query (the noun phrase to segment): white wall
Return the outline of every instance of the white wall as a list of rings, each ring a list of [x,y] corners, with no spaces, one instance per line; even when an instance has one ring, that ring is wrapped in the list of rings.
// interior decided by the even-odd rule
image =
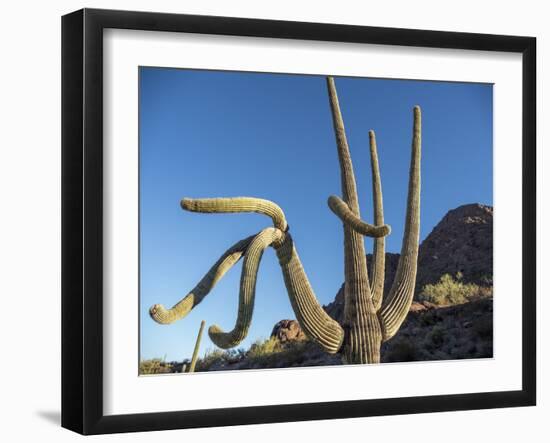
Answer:
[[[2,5],[0,89],[0,289],[4,311],[0,321],[0,435],[4,441],[70,441],[83,438],[59,427],[60,391],[60,15],[84,7],[127,9],[341,23],[381,26],[537,36],[538,42],[539,196],[548,191],[548,180],[542,179],[542,169],[550,171],[549,157],[542,158],[543,135],[550,120],[548,90],[543,89],[542,78],[550,76],[549,60],[550,30],[543,1],[489,2],[462,0],[458,2],[426,1],[357,2],[345,0],[335,2],[280,0],[271,2],[236,0],[205,0],[190,2],[123,0],[82,2],[57,0],[48,2],[6,2]],[[550,436],[550,387],[544,376],[550,370],[548,344],[550,326],[541,322],[546,316],[539,315],[539,407],[315,422],[134,434],[100,437],[95,440],[154,441],[158,438],[237,441],[277,441],[281,439],[331,441],[354,435],[363,440],[385,438],[427,442],[495,441],[523,440],[544,441]],[[539,230],[539,275],[548,265],[548,254],[540,254],[542,246],[550,247],[547,234]],[[539,314],[550,308],[544,297],[550,286],[539,279]],[[549,204],[539,197],[539,227],[548,221]],[[509,240],[520,241],[515,232]]]

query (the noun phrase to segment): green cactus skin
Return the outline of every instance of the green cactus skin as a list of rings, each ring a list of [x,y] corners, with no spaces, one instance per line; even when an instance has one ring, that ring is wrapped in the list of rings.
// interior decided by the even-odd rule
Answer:
[[[255,236],[251,236],[238,242],[226,251],[188,295],[170,309],[166,309],[163,305],[157,304],[153,305],[149,311],[151,317],[157,322],[161,324],[170,324],[185,317],[195,306],[199,304],[231,267],[237,263],[252,240]]]
[[[221,257],[192,292],[168,311],[161,305],[154,305],[150,310],[151,317],[157,322],[165,324],[182,318],[208,294],[215,284],[240,258],[244,256],[239,299],[239,309],[234,329],[226,333],[217,325],[209,327],[209,334],[213,342],[224,349],[235,346],[245,338],[251,322],[258,268],[264,251],[269,245],[275,249],[282,271],[289,298],[296,316],[306,335],[321,346],[327,353],[341,352],[345,363],[380,363],[380,344],[395,335],[410,309],[416,280],[420,218],[421,112],[418,106],[414,108],[413,136],[405,230],[396,276],[387,298],[383,296],[385,265],[385,236],[390,233],[390,227],[384,223],[382,192],[375,133],[369,130],[373,198],[374,226],[361,220],[354,172],[337,95],[334,79],[327,76],[327,86],[341,175],[342,198],[331,196],[328,200],[329,208],[342,220],[344,235],[344,321],[342,327],[325,312],[318,302],[299,258],[282,209],[273,202],[252,197],[194,199],[184,198],[181,202],[182,208],[188,211],[207,213],[231,213],[254,212],[266,215],[272,219],[274,227],[265,229],[258,234],[238,242]],[[370,273],[367,266],[363,236],[374,237],[373,261]]]
[[[255,292],[257,275],[259,266],[264,250],[275,241],[281,239],[282,233],[279,229],[273,228],[267,228],[257,234],[249,245],[244,256],[240,283],[239,306],[237,320],[234,329],[226,334],[218,325],[210,326],[208,333],[211,340],[220,348],[227,349],[234,347],[241,343],[247,335],[251,322],[254,305]]]
[[[202,335],[205,324],[205,320],[202,320],[200,326],[195,345],[192,357],[189,368],[187,372],[191,372],[189,373],[195,372],[195,368],[198,357],[198,356],[200,345]]]
[[[420,177],[421,153],[421,110],[417,105],[414,109],[414,117],[412,151],[409,178],[409,184],[405,228],[401,252],[394,281],[387,297],[383,302],[379,314],[381,322],[384,340],[385,341],[393,337],[405,319],[410,308],[414,294],[414,289],[416,281],[420,223],[420,193],[421,181]]]
[[[252,197],[233,197],[231,198],[221,198],[195,199],[185,198],[181,200],[181,205],[183,209],[194,212],[209,213],[231,213],[254,212],[269,216],[272,219],[274,226],[284,232],[287,228],[287,224],[284,213],[280,207],[271,201]]]
[[[369,277],[375,309],[380,309],[383,295],[385,274],[385,237],[375,237],[373,251],[373,262],[370,271]],[[375,131],[369,130],[369,139],[371,162],[374,220],[375,226],[384,226],[383,202],[378,158]]]
[[[377,238],[384,237],[390,234],[391,230],[390,225],[385,225],[377,226],[366,223],[354,215],[346,203],[336,196],[330,196],[328,200],[328,205],[335,215],[336,215],[341,219],[344,224],[352,229],[356,232],[364,236]]]

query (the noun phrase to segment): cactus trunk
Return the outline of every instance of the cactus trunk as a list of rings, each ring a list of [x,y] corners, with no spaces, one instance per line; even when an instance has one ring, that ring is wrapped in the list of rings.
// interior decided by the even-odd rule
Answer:
[[[200,326],[195,345],[193,353],[188,372],[195,372],[195,368],[198,357],[201,339],[203,331],[205,325],[205,321],[203,320],[202,319]]]
[[[344,323],[343,328],[346,333],[343,356],[347,363],[377,363],[380,359],[380,347],[382,336],[373,301],[369,281],[363,236],[344,221],[343,225],[344,235],[344,274],[345,278],[344,295]],[[336,90],[334,80],[330,76],[327,80],[328,92],[338,152],[341,175],[341,183],[343,199],[354,216],[360,219],[360,211],[357,194],[355,177]]]

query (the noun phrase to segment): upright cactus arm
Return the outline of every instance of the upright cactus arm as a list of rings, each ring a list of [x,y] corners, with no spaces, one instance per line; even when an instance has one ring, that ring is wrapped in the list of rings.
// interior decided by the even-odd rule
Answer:
[[[382,225],[376,226],[365,222],[353,214],[346,203],[336,196],[330,196],[328,199],[328,205],[335,215],[336,215],[341,219],[344,224],[348,226],[356,232],[364,236],[378,238],[387,236],[391,231],[390,225]]]
[[[235,263],[237,263],[254,237],[253,235],[238,242],[228,249],[211,268],[195,287],[179,302],[171,308],[167,310],[162,304],[156,304],[151,307],[149,312],[152,319],[161,324],[169,324],[185,317],[195,306],[199,304],[215,285]]]
[[[205,324],[205,320],[202,320],[201,323],[197,337],[193,353],[188,372],[195,372],[195,368],[198,357],[198,354],[202,335]]]
[[[278,229],[274,228],[267,228],[256,235],[246,250],[243,261],[243,265],[240,284],[239,305],[237,320],[234,328],[229,332],[224,332],[219,326],[215,325],[211,326],[208,332],[211,340],[219,347],[223,349],[227,349],[236,346],[246,338],[251,322],[254,306],[255,292],[258,269],[264,250],[275,241],[280,240],[284,234]]]
[[[421,149],[421,110],[417,105],[414,110],[412,153],[411,157],[405,229],[400,257],[394,282],[387,298],[383,300],[382,306],[379,315],[382,327],[383,339],[387,340],[395,334],[406,317],[411,306],[416,280],[419,236],[420,214],[420,185]]]
[[[262,214],[271,218],[275,227],[285,232],[288,226],[285,217],[284,213],[278,205],[268,200],[251,197],[233,197],[231,198],[215,198],[195,199],[185,198],[181,200],[181,205],[183,209],[194,212],[209,213],[234,213],[253,212]]]
[[[341,347],[344,339],[344,332],[341,326],[327,314],[319,304],[312,289],[293,242],[291,235],[286,233],[281,244],[275,247],[281,268],[290,301],[299,323],[307,336],[318,344],[329,354],[336,354]]]
[[[373,261],[370,269],[371,273],[369,279],[373,296],[373,301],[376,311],[381,307],[384,287],[385,271],[385,236],[375,237],[373,252]],[[369,139],[371,162],[374,220],[374,225],[379,226],[384,225],[383,201],[382,195],[381,184],[375,132],[372,129],[369,133]]]
[[[327,77],[327,85],[335,135],[341,175],[341,182],[343,198],[352,213],[359,217],[360,216],[356,183],[353,166],[345,132],[344,122],[342,117],[337,93],[333,77]]]
[[[363,235],[357,232],[347,223],[343,223],[344,239],[344,316],[343,323],[346,336],[343,348],[343,359],[349,363],[379,362],[379,352],[374,352],[382,338],[370,287]],[[346,138],[343,120],[333,77],[328,77],[327,82],[329,101],[331,110],[341,174],[342,197],[349,210],[359,221],[361,216],[358,201],[356,185],[350,153]]]

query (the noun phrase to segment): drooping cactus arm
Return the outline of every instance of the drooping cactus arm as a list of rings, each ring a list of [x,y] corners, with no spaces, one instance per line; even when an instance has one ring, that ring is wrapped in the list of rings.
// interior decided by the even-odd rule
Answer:
[[[333,212],[342,220],[342,222],[358,233],[365,236],[377,238],[386,236],[392,231],[389,225],[374,226],[363,221],[353,214],[346,203],[336,196],[330,196],[328,200],[328,205]]]
[[[327,314],[318,303],[302,265],[290,234],[286,234],[281,244],[276,247],[276,251],[283,274],[290,301],[299,323],[307,336],[321,346],[327,353],[334,354],[341,348],[344,337],[344,332],[340,325]]]
[[[384,340],[388,340],[395,334],[406,317],[411,306],[416,281],[420,217],[420,178],[421,156],[421,111],[417,105],[414,109],[413,139],[409,178],[409,184],[405,228],[401,253],[394,282],[387,298],[384,299],[381,310],[379,312]]]
[[[237,320],[234,328],[229,332],[225,333],[217,324],[210,327],[208,332],[211,339],[218,347],[225,349],[231,348],[241,343],[247,335],[251,322],[254,306],[255,292],[258,269],[264,250],[275,241],[280,239],[284,235],[279,229],[273,228],[267,228],[260,232],[252,241],[246,251],[243,260],[243,265],[240,284],[239,305]]]
[[[271,201],[252,197],[232,197],[230,198],[213,198],[197,199],[185,198],[181,200],[181,205],[183,209],[194,212],[209,213],[232,213],[253,212],[262,214],[271,218],[275,227],[284,232],[287,230],[287,224],[284,213],[280,207]]]
[[[382,301],[384,287],[385,269],[385,238],[381,236],[374,239],[373,257],[373,261],[370,268],[371,274],[369,277],[371,285],[371,289],[373,296],[373,302],[376,309],[380,308]],[[372,129],[369,133],[369,139],[371,163],[373,199],[374,219],[374,225],[379,226],[384,225],[383,203],[378,157],[375,133]]]
[[[151,307],[149,311],[151,317],[157,322],[161,324],[169,324],[186,316],[211,290],[215,285],[235,263],[237,263],[252,240],[255,236],[251,236],[238,242],[226,251],[188,295],[170,309],[166,309],[162,304],[156,304]]]
[[[193,353],[188,372],[195,372],[195,368],[198,357],[199,350],[200,348],[200,344],[203,331],[205,324],[205,320],[202,320],[200,326],[195,345]]]

